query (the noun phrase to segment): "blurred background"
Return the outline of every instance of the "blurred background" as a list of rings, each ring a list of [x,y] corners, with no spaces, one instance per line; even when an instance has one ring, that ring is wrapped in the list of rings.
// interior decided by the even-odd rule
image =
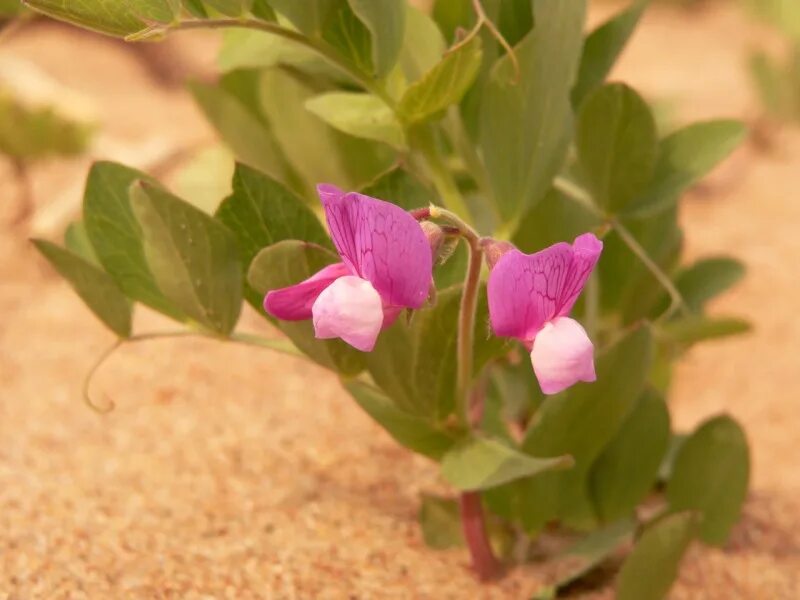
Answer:
[[[182,195],[211,208],[228,193],[234,158],[219,142],[186,86],[216,79],[221,36],[211,32],[180,32],[159,43],[127,44],[27,13],[13,0],[0,0],[0,315],[0,598],[339,598],[356,589],[358,598],[527,597],[546,577],[542,565],[519,569],[497,586],[482,589],[471,579],[463,553],[428,551],[416,526],[417,493],[439,487],[435,466],[399,448],[344,395],[334,376],[304,361],[207,341],[165,340],[130,345],[116,355],[93,383],[94,394],[113,399],[118,409],[102,418],[81,404],[81,378],[113,338],[34,251],[28,237],[60,238],[68,222],[78,214],[88,166],[96,159],[117,160],[154,174]],[[676,598],[799,598],[800,594],[800,474],[797,468],[800,330],[795,308],[800,304],[800,201],[800,4],[795,0],[654,0],[611,78],[628,82],[657,106],[661,132],[698,119],[730,116],[748,123],[749,140],[702,184],[682,206],[687,258],[725,253],[740,258],[749,275],[712,308],[749,318],[754,332],[694,349],[679,364],[672,399],[679,429],[726,409],[743,422],[754,452],[753,482],[743,521],[725,551],[695,547],[673,592]],[[625,3],[595,1],[588,26],[601,22]],[[159,325],[159,316],[139,310],[137,326]],[[246,313],[245,327],[266,328],[261,321]]]

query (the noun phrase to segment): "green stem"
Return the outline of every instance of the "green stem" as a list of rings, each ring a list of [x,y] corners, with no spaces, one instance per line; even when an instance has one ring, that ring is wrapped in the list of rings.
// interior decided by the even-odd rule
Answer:
[[[275,23],[251,19],[205,19],[184,21],[164,27],[168,30],[177,30],[235,28],[242,28],[258,30],[273,34],[293,41],[315,51],[358,83],[366,90],[377,96],[393,110],[396,110],[396,103],[376,80],[362,72],[329,48],[324,42],[308,37],[301,33],[281,26]]]
[[[653,260],[626,227],[621,224],[617,219],[610,219],[609,223],[619,236],[620,238],[645,266],[666,291],[671,299],[671,303],[667,310],[658,318],[656,322],[666,321],[679,310],[687,311],[688,308],[680,292],[674,285],[672,281],[669,277]]]

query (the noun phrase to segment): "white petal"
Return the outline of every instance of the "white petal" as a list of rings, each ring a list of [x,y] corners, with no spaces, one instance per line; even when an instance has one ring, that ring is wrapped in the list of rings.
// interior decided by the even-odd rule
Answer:
[[[530,355],[534,370],[544,394],[555,394],[569,387],[578,381],[591,382],[596,380],[593,357],[593,345],[582,326],[575,320],[565,317],[559,317],[547,323],[536,335]]]
[[[369,281],[355,276],[344,276],[337,279],[320,294],[312,306],[313,321],[316,338],[326,339],[339,337],[352,346],[362,351],[372,351],[382,326],[384,317],[381,297]]]

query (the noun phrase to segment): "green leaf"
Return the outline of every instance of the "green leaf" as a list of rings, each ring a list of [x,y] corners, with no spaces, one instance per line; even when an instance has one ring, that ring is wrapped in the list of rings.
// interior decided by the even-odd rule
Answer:
[[[459,102],[474,81],[480,67],[482,58],[481,41],[479,37],[475,37],[467,43],[462,45],[444,55],[443,59],[406,90],[399,103],[398,110],[404,120],[410,123],[423,121],[440,113],[451,105]]]
[[[303,33],[307,35],[321,35],[324,24],[337,0],[305,0],[301,2],[294,0],[268,0],[274,10],[284,16]]]
[[[241,253],[242,263],[246,269],[262,249],[283,240],[297,239],[331,248],[331,242],[318,218],[302,201],[278,182],[268,176],[242,164],[237,164],[233,179],[233,194],[223,201],[215,216],[232,231],[237,239]],[[248,285],[245,290],[245,298],[261,313],[263,296],[259,294]]]
[[[699,260],[690,266],[683,268],[678,274],[675,281],[676,286],[691,310],[698,312],[702,311],[708,301],[727,290],[739,281],[745,275],[745,267],[739,260],[727,257],[718,257]]]
[[[157,183],[142,172],[111,162],[97,162],[92,166],[87,180],[83,203],[83,219],[88,237],[103,267],[114,280],[126,296],[177,320],[184,320],[184,315],[160,290],[146,261],[142,238],[142,230],[133,212],[129,197],[129,189],[132,183],[140,179]]]
[[[133,183],[130,193],[132,209],[141,226],[144,252],[149,267],[157,284],[166,297],[191,318],[212,330],[224,335],[229,334],[235,326],[241,309],[242,281],[242,269],[235,237],[225,226],[205,213],[162,189],[144,181]]]
[[[709,172],[732,152],[743,140],[747,132],[742,122],[731,120],[717,120],[697,123],[679,130],[663,139],[660,144],[658,160],[650,184],[642,196],[630,205],[629,212],[642,216],[663,210],[674,204],[685,191]]]
[[[483,490],[502,485],[519,479],[532,477],[548,471],[568,469],[574,464],[572,457],[565,455],[548,458],[537,458],[518,451],[499,441],[486,438],[473,437],[458,443],[444,455],[441,466],[443,479],[458,489],[464,491]]]
[[[751,330],[751,325],[743,319],[727,317],[714,318],[701,315],[694,315],[673,320],[662,326],[662,331],[669,340],[678,344],[689,345],[702,341],[746,333]]]
[[[590,95],[583,104],[578,119],[576,135],[576,144],[579,164],[588,186],[597,204],[606,211],[616,213],[622,209],[642,191],[651,179],[656,162],[658,142],[655,121],[646,102],[631,88],[623,84],[609,84],[598,89]]]
[[[640,397],[616,435],[604,449],[591,468],[589,482],[593,503],[601,520],[608,522],[628,516],[652,489],[657,479],[659,468],[668,449],[670,433],[670,422],[668,409],[661,395],[653,390],[646,390]]]
[[[426,72],[439,62],[445,49],[445,43],[441,33],[436,24],[429,16],[409,3],[406,10],[406,23],[405,34],[400,56],[399,63],[407,80],[416,81]]]
[[[36,239],[32,242],[58,273],[68,281],[78,295],[103,323],[118,336],[124,338],[129,337],[131,332],[131,307],[126,297],[108,274],[79,255],[45,240]]]
[[[273,22],[277,20],[276,14],[270,4],[271,0],[253,0],[251,9],[251,13],[257,18],[266,21],[271,21]]]
[[[149,21],[168,23],[175,17],[172,2],[168,0],[74,0],[68,2],[64,0],[24,0],[25,4],[35,10],[53,18],[107,34],[122,37],[141,31],[146,27]]]
[[[345,61],[350,63],[354,68],[364,74],[369,75],[375,72],[372,59],[373,53],[373,43],[369,30],[351,9],[346,0],[333,0],[329,4],[330,8],[322,27],[322,37]]]
[[[574,79],[582,45],[582,29],[585,12],[585,0],[539,0],[534,4],[536,28],[514,48],[520,67],[520,82],[514,81],[515,71],[509,56],[502,57],[494,66],[482,99],[479,139],[496,205],[503,220],[512,224],[545,195],[564,160],[569,142],[572,116],[569,95]]]
[[[357,380],[344,381],[344,385],[362,409],[389,433],[392,438],[402,445],[418,453],[437,460],[455,443],[455,434],[435,426],[425,419],[407,413],[397,408],[392,401],[376,388]]]
[[[306,189],[294,170],[288,163],[267,121],[253,112],[259,107],[248,108],[240,94],[244,93],[243,88],[230,89],[234,84],[233,78],[238,74],[232,74],[229,79],[224,78],[220,86],[204,84],[197,82],[190,84],[190,90],[202,111],[217,131],[220,137],[234,153],[238,160],[254,167],[278,180],[297,192],[305,193]],[[257,77],[256,73],[237,75],[241,76]],[[259,81],[249,81],[250,85],[257,86]],[[241,78],[236,84],[243,84]]]
[[[390,202],[408,210],[429,206],[439,201],[435,193],[407,170],[401,166],[396,166],[383,173],[361,190],[363,194]]]
[[[252,0],[203,0],[205,4],[211,7],[224,15],[234,17],[240,17],[246,14],[250,7]]]
[[[739,519],[742,506],[746,496],[750,471],[750,455],[745,435],[739,424],[730,416],[722,415],[704,422],[680,447],[666,491],[666,496],[672,510],[679,511],[691,509],[701,512],[703,518],[699,527],[699,537],[708,544],[722,545],[727,541],[732,527]]]
[[[568,472],[547,474],[522,484],[520,488],[522,513],[518,517],[529,531],[534,531],[553,518],[559,517],[577,525],[585,525],[594,521],[588,486],[589,470],[596,458],[619,431],[643,389],[651,361],[653,341],[649,328],[642,326],[630,332],[613,346],[599,354],[596,361],[597,382],[590,384],[577,384],[565,392],[548,398],[540,409],[536,420],[526,433],[522,447],[523,451],[534,456],[551,456],[570,454],[576,461],[575,467]]]
[[[649,0],[636,0],[629,8],[619,13],[594,30],[587,38],[584,44],[576,83],[572,91],[572,102],[575,107],[580,107],[585,97],[595,88],[601,85],[605,80],[636,27],[645,8],[649,4]]]
[[[269,291],[296,284],[310,277],[323,268],[340,260],[338,256],[326,248],[307,242],[295,240],[284,240],[267,247],[259,252],[250,264],[247,280],[254,291],[262,297]],[[356,350],[339,339],[316,340],[311,320],[294,322],[278,321],[277,325],[298,348],[318,364],[346,376],[356,376],[364,367],[364,354]]]
[[[179,196],[185,198],[193,205],[210,214],[216,210],[224,198],[231,194],[231,181],[235,166],[235,159],[232,153],[225,145],[220,143],[211,145],[199,151],[189,160],[175,171],[171,176],[172,190]]]
[[[441,550],[463,546],[464,542],[461,524],[459,504],[456,500],[426,494],[422,494],[419,515],[419,521],[425,543],[430,548]]]
[[[73,252],[93,265],[102,269],[102,266],[88,236],[85,225],[82,221],[76,221],[69,224],[64,234],[64,243],[67,249]]]
[[[202,19],[208,18],[208,14],[203,4],[202,0],[183,0],[182,4],[188,13],[197,18]]]
[[[334,128],[344,133],[358,137],[385,143],[395,148],[403,149],[406,145],[403,129],[392,110],[379,98],[370,94],[354,92],[329,92],[312,98],[305,102],[305,108]]]
[[[555,570],[561,572],[560,563],[565,563],[565,573],[559,576],[557,581],[534,594],[532,600],[552,600],[585,577],[607,560],[616,554],[622,545],[627,543],[633,536],[636,526],[635,519],[622,519],[590,534],[579,540],[566,550],[555,557]]]
[[[403,41],[406,22],[406,8],[404,0],[348,0],[351,9],[371,32],[372,60],[376,76],[383,77],[389,73],[398,60]]]
[[[696,526],[696,515],[690,511],[667,516],[648,527],[644,532],[624,564],[618,577],[617,600],[661,600],[665,598],[678,574],[680,563],[693,537]]]
[[[264,31],[249,29],[234,29],[223,31],[223,43],[217,58],[217,63],[221,71],[226,73],[240,69],[261,69],[279,66],[292,67],[314,76],[324,76],[333,80],[342,79],[342,73],[332,66],[317,52],[290,39]]]
[[[435,20],[445,37],[449,41],[453,41],[456,35],[456,31],[460,28],[466,31],[470,29],[474,26],[476,19],[475,12],[471,0],[434,0],[432,14]]]

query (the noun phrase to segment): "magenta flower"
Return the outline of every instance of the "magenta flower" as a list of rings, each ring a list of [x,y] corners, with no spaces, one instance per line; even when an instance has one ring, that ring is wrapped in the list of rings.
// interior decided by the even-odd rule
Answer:
[[[403,308],[420,308],[426,300],[431,282],[432,256],[430,245],[419,224],[413,217],[396,205],[356,193],[345,193],[332,185],[322,184],[317,189],[323,205],[332,239],[342,261],[324,268],[308,279],[295,285],[267,292],[264,302],[265,311],[280,319],[294,321],[312,318],[316,337],[321,339],[340,338],[360,351],[372,351],[381,330],[391,325]]]
[[[575,302],[599,258],[603,245],[593,234],[587,233],[576,238],[573,244],[559,243],[534,254],[526,255],[516,249],[503,253],[490,273],[488,284],[488,296],[491,325],[496,335],[516,338],[524,342],[530,353],[533,368],[542,390],[546,394],[558,393],[579,381],[591,382],[596,379],[593,356],[593,346],[582,326],[568,316]]]

